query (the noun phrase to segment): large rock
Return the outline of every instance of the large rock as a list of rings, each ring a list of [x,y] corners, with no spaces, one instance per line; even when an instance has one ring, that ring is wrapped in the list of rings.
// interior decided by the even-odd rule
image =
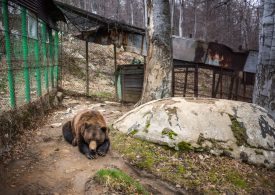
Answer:
[[[262,164],[268,167],[275,167],[275,122],[265,109],[253,104],[235,101],[212,99],[174,98],[170,98],[150,102],[140,106],[127,113],[116,121],[113,126],[115,129],[142,139],[180,149],[206,150],[214,154],[221,155],[225,155],[240,159],[249,163]]]

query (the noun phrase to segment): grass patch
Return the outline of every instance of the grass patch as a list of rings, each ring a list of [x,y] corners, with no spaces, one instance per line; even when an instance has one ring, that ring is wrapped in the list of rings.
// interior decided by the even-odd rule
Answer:
[[[128,134],[132,136],[136,134],[137,132],[138,134],[138,130],[136,129],[134,129]]]
[[[238,173],[235,171],[231,172],[229,172],[226,177],[229,182],[230,182],[237,187],[242,188],[246,188],[247,186],[247,184],[243,177]]]
[[[119,192],[125,194],[149,194],[149,192],[137,181],[125,173],[120,170],[116,169],[100,169],[96,174],[94,178],[94,180],[100,184],[107,186],[111,191],[114,191]]]
[[[243,124],[238,121],[237,118],[229,114],[228,115],[230,119],[232,124],[231,125],[231,129],[237,141],[236,144],[239,146],[248,144],[247,143],[247,141],[248,137],[246,133],[246,129],[244,128]]]
[[[95,93],[93,93],[90,95],[98,98],[101,99],[108,99],[112,98],[112,93],[108,92],[99,92]]]
[[[180,164],[177,166],[178,172],[179,174],[183,174],[186,173],[186,170],[184,166]]]

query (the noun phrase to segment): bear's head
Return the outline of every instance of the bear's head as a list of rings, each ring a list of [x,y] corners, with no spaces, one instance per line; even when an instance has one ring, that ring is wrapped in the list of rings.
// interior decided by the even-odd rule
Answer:
[[[103,143],[108,136],[108,131],[107,127],[103,126],[96,125],[94,124],[84,123],[82,126],[81,131],[81,135],[82,135],[84,139],[87,144],[90,144],[91,141],[96,141],[97,145],[99,145]]]

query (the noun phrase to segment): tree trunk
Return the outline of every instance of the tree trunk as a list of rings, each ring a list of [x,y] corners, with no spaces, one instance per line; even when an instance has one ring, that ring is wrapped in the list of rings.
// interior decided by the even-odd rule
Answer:
[[[260,39],[258,63],[255,83],[253,97],[253,102],[267,109],[268,111],[273,117],[275,120],[275,12],[274,10],[275,4],[274,0],[264,0],[264,9],[262,21],[262,27],[260,35]]]
[[[171,10],[170,13],[171,11],[171,24],[172,36],[174,33],[174,14],[175,0],[169,0],[169,2]]]
[[[194,0],[194,25],[193,34],[194,40],[196,38],[197,30],[197,2],[198,1]]]
[[[179,36],[182,37],[183,35],[183,28],[182,30],[183,26],[182,28],[183,24],[182,26],[183,22],[183,15],[184,1],[182,0],[179,1],[180,5],[180,9],[179,24]]]
[[[131,14],[131,25],[134,25],[134,21],[133,8],[133,3],[131,0],[130,4]]]
[[[148,21],[147,12],[147,0],[143,0],[144,10],[144,25],[146,29],[147,27],[147,19]]]
[[[147,27],[149,42],[147,53],[147,62],[146,66],[142,97],[139,103],[145,103],[152,100],[168,97],[171,97],[172,91],[172,54],[171,31],[170,14],[169,1],[165,0],[148,0],[147,5],[149,20],[148,29]]]

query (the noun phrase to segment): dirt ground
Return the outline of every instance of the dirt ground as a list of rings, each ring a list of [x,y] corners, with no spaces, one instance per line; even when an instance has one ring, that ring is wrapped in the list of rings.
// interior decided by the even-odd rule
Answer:
[[[133,168],[123,160],[121,156],[111,149],[106,157],[99,157],[94,160],[89,160],[77,150],[79,149],[70,145],[65,141],[61,133],[61,123],[63,124],[68,120],[72,118],[75,113],[83,109],[92,108],[96,109],[102,112],[108,124],[110,124],[125,112],[132,108],[132,106],[123,106],[117,103],[108,102],[102,103],[90,101],[83,99],[74,99],[66,98],[63,103],[65,107],[52,113],[43,121],[40,121],[42,126],[36,129],[29,130],[22,134],[14,146],[6,157],[0,165],[0,194],[6,195],[13,194],[27,194],[25,195],[38,194],[109,194],[108,190],[102,186],[94,185],[92,178],[99,169],[112,167],[120,169],[139,181],[150,191],[154,194],[170,194],[181,193],[170,185],[151,176]]]

